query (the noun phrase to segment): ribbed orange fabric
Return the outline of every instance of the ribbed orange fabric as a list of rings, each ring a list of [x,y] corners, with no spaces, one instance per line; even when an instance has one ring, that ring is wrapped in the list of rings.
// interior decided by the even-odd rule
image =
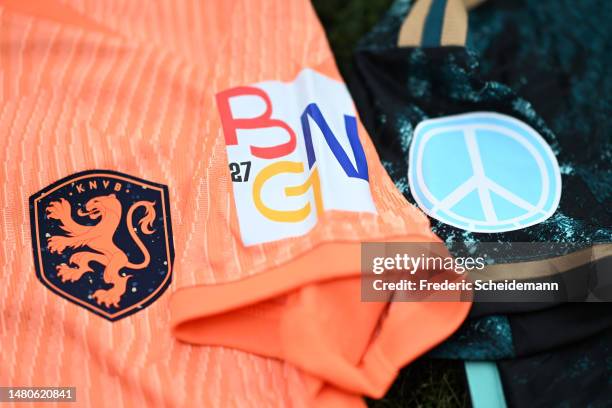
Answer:
[[[306,67],[335,80],[341,80],[316,15],[306,0],[169,1],[139,2],[124,0],[1,0],[0,9],[0,178],[2,182],[2,209],[0,263],[5,278],[0,293],[0,386],[76,386],[78,405],[97,407],[186,406],[226,407],[325,406],[353,406],[363,404],[360,395],[381,396],[401,367],[449,335],[463,321],[470,303],[400,303],[391,305],[359,302],[359,241],[435,241],[424,215],[404,201],[387,176],[364,129],[358,123],[358,133],[367,158],[371,193],[377,213],[330,211],[322,213],[315,227],[306,235],[245,247],[239,231],[224,138],[214,95],[226,89],[270,80],[291,81]],[[58,179],[87,169],[112,169],[169,186],[176,258],[171,289],[149,307],[113,324],[59,297],[39,283],[34,272],[27,197]]]

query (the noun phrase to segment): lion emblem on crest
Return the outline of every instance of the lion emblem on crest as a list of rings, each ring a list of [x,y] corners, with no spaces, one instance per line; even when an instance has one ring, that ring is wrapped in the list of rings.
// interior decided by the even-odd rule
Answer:
[[[104,266],[103,281],[113,286],[108,289],[97,289],[92,296],[98,304],[108,307],[119,307],[119,302],[126,290],[127,281],[133,276],[120,272],[125,268],[136,270],[146,269],[150,262],[150,254],[137,233],[138,229],[133,226],[134,211],[142,206],[146,212],[137,223],[142,234],[153,234],[152,224],[156,217],[155,202],[142,200],[132,204],[128,210],[126,218],[127,228],[131,237],[144,256],[144,260],[137,264],[130,262],[126,253],[113,242],[113,237],[122,219],[122,205],[114,194],[96,196],[85,203],[85,210],[79,209],[77,213],[79,217],[88,217],[92,220],[100,220],[96,225],[83,225],[73,219],[71,204],[64,198],[51,202],[46,208],[46,217],[60,221],[60,227],[67,235],[54,235],[48,238],[47,245],[50,252],[60,254],[67,248],[86,248],[90,249],[74,253],[70,256],[68,264],[64,263],[56,266],[57,274],[63,282],[75,282],[81,279],[84,274],[93,271],[90,265],[93,261]]]

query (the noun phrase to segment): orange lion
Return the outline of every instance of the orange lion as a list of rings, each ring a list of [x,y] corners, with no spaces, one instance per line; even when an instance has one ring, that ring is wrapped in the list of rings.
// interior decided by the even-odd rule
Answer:
[[[59,201],[51,202],[46,209],[47,217],[61,221],[61,229],[67,232],[66,236],[59,235],[51,236],[48,240],[49,252],[61,254],[66,248],[75,248],[87,246],[95,252],[82,251],[74,253],[69,260],[69,264],[77,267],[72,267],[64,263],[56,267],[57,273],[63,282],[70,281],[74,282],[79,280],[84,273],[93,272],[89,264],[94,261],[105,266],[103,274],[104,282],[114,285],[109,290],[99,289],[92,295],[98,304],[117,307],[122,296],[125,292],[128,279],[132,276],[119,273],[122,268],[127,268],[137,270],[146,268],[150,261],[150,253],[137,235],[132,223],[133,212],[139,207],[144,207],[146,211],[138,223],[143,233],[148,235],[154,232],[151,227],[155,217],[154,202],[144,201],[138,201],[129,208],[127,215],[127,228],[132,238],[144,256],[144,260],[138,264],[130,263],[124,251],[117,247],[112,240],[121,220],[122,206],[114,194],[97,196],[89,200],[85,206],[86,211],[78,210],[77,214],[82,217],[87,216],[91,219],[100,219],[98,224],[91,226],[82,225],[72,219],[70,203],[62,197]]]

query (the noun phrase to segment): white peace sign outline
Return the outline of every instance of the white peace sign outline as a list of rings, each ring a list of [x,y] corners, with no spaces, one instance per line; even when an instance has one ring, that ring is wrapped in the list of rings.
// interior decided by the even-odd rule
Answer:
[[[492,112],[476,112],[423,121],[415,128],[413,140],[410,147],[408,176],[410,188],[414,191],[415,182],[412,167],[416,167],[416,182],[420,190],[433,205],[432,209],[425,206],[418,194],[412,194],[419,207],[430,216],[455,227],[474,232],[502,232],[525,228],[543,221],[551,216],[557,209],[561,194],[561,178],[558,163],[552,149],[536,131],[524,123],[510,116]],[[523,146],[530,154],[538,166],[542,188],[538,203],[533,205],[490,179],[485,174],[475,134],[477,129],[488,130],[511,138]],[[473,175],[441,200],[436,199],[424,182],[422,162],[424,149],[431,137],[458,130],[463,133],[472,166]],[[419,129],[434,122],[445,122],[468,118],[477,119],[482,116],[496,118],[502,121],[508,121],[519,127],[531,136],[540,145],[551,165],[557,187],[552,205],[545,211],[544,206],[549,198],[551,180],[541,153],[537,151],[533,143],[520,133],[512,129],[498,125],[486,124],[454,124],[433,128],[421,134]],[[485,221],[471,219],[455,213],[451,208],[475,190],[478,192],[481,207],[485,216]],[[510,219],[498,220],[490,196],[491,191],[525,211],[522,215]],[[442,219],[436,214],[441,210],[445,211],[454,218],[465,223],[467,227],[447,219]],[[520,221],[530,218],[538,214],[542,215],[528,223],[521,224]],[[415,156],[415,142],[418,135],[421,139]]]

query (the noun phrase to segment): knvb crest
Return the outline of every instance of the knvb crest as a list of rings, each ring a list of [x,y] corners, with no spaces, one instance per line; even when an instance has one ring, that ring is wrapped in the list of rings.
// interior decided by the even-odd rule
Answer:
[[[34,256],[38,278],[47,287],[57,294],[87,309],[112,321],[125,317],[149,305],[163,293],[171,282],[172,262],[174,257],[167,187],[115,172],[94,170],[83,172],[62,179],[30,197],[31,222]]]

